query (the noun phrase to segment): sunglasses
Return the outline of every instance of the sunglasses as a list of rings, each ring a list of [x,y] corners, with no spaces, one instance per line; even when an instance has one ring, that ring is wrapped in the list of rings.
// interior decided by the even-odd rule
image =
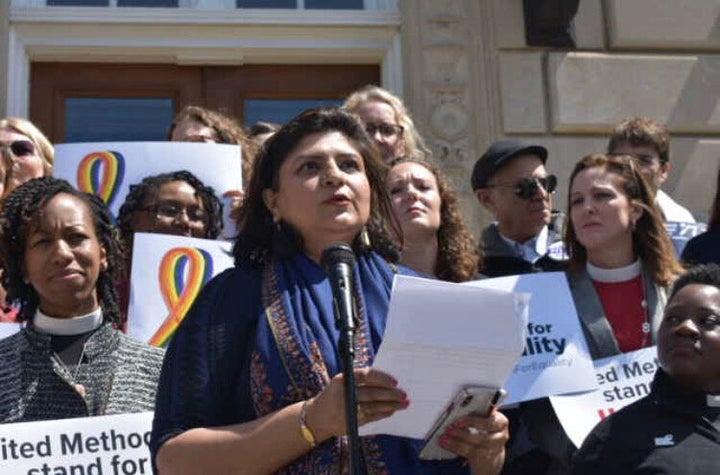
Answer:
[[[18,140],[8,143],[0,143],[0,147],[9,148],[13,155],[17,157],[23,157],[35,154],[35,147],[33,143],[28,140]]]
[[[490,185],[487,187],[495,187],[512,188],[517,196],[522,199],[529,199],[536,195],[541,186],[547,193],[553,193],[557,186],[557,177],[554,175],[548,175],[546,176],[537,178],[531,177],[523,178],[512,184],[500,184]]]

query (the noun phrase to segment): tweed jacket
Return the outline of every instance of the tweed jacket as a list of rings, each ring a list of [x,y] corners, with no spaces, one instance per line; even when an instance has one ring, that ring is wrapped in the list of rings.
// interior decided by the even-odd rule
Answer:
[[[67,367],[56,358],[51,347],[51,336],[36,331],[29,325],[20,332],[0,341],[0,423],[20,422],[149,411],[154,409],[156,389],[164,354],[164,350],[133,340],[106,322],[85,343],[81,365]]]

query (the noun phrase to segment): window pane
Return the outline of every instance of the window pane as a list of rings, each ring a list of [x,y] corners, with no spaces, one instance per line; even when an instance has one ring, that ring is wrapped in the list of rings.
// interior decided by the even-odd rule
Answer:
[[[364,9],[364,0],[305,0],[305,9],[322,9],[343,10],[356,9],[360,10]]]
[[[245,123],[249,126],[259,121],[271,122],[283,124],[305,110],[310,108],[339,105],[343,103],[343,99],[289,99],[285,100],[263,99],[251,99],[245,101]]]
[[[297,0],[236,0],[236,4],[237,8],[265,8],[272,9],[282,8],[297,9]]]
[[[174,113],[173,99],[165,98],[66,98],[65,103],[66,116],[65,135],[65,142],[114,141],[161,141],[166,140],[167,132],[172,121]]]
[[[47,0],[47,6],[109,6],[109,0]]]
[[[178,7],[178,0],[118,0],[117,5],[121,7]]]

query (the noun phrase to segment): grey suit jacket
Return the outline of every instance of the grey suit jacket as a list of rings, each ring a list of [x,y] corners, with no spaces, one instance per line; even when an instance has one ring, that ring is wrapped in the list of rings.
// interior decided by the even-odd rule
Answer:
[[[609,322],[606,317],[598,295],[588,273],[584,270],[577,275],[568,274],[570,288],[592,359],[599,359],[621,353]],[[652,341],[656,341],[657,332],[663,313],[666,302],[666,289],[653,283],[652,279],[643,271],[643,281],[645,285],[645,293],[651,329]]]

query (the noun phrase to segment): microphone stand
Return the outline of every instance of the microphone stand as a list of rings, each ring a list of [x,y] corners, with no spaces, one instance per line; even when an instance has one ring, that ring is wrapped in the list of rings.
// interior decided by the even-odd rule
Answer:
[[[365,474],[365,470],[363,469],[358,420],[357,407],[358,402],[357,393],[355,386],[355,372],[353,371],[355,367],[355,325],[353,321],[352,326],[344,325],[340,325],[340,350],[342,361],[343,382],[345,386],[345,416],[347,420],[347,428],[348,448],[350,455],[350,475],[361,475]]]
[[[353,294],[354,269],[356,265],[356,260],[354,252],[347,244],[337,243],[324,250],[321,259],[322,266],[328,274],[333,297],[333,305],[336,327],[340,333],[339,350],[341,358],[341,369],[343,376],[345,398],[346,430],[348,443],[350,475],[365,475],[360,443],[357,405],[358,401],[354,368],[355,355],[354,338],[358,320],[355,300]]]

